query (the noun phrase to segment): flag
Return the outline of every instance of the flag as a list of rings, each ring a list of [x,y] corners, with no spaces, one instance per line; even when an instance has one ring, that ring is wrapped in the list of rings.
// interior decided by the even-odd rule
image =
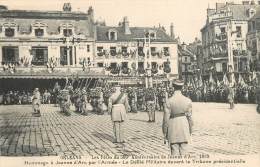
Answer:
[[[217,85],[219,88],[220,84],[220,83],[218,79],[217,80]]]
[[[214,80],[212,75],[212,71],[210,74],[209,80],[209,84],[210,83],[214,84]]]
[[[242,87],[246,86],[246,83],[245,83],[243,78],[241,74],[239,74],[239,78],[238,82]]]
[[[223,80],[224,85],[227,85],[225,86],[229,85],[229,83],[226,73],[225,75],[224,73]]]

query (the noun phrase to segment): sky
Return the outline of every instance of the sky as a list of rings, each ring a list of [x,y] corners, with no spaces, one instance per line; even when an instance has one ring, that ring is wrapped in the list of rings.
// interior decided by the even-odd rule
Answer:
[[[66,3],[71,3],[73,11],[79,11],[86,12],[89,6],[92,6],[94,10],[94,16],[96,20],[105,20],[106,24],[110,26],[117,26],[124,16],[127,16],[129,20],[131,26],[151,27],[161,25],[165,27],[168,33],[171,22],[174,26],[175,35],[180,37],[181,41],[187,43],[193,42],[196,36],[201,39],[200,29],[205,25],[206,21],[206,10],[208,6],[211,8],[215,8],[216,2],[230,2],[230,0],[42,0],[0,0],[0,5],[4,5],[8,6],[8,9],[29,10],[62,10],[63,4]],[[241,0],[232,0],[236,3],[241,3]]]

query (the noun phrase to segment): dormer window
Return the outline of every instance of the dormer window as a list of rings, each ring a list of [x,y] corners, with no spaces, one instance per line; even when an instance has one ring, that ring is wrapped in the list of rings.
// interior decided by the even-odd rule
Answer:
[[[153,30],[149,30],[149,31],[145,33],[145,37],[148,38],[155,39],[156,37],[156,32]]]
[[[15,32],[14,28],[6,28],[5,31],[5,36],[8,37],[14,37],[15,33]]]
[[[63,29],[63,34],[65,37],[69,37],[72,36],[72,29]]]
[[[114,29],[112,29],[108,31],[108,36],[109,40],[117,40],[117,31]]]
[[[250,9],[249,8],[248,13],[249,18],[253,17],[255,15],[256,11],[255,9]]]
[[[33,31],[36,37],[40,37],[44,36],[44,32],[46,32],[47,24],[44,23],[40,21],[37,21],[31,25],[32,27],[32,33]]]
[[[44,34],[44,30],[39,28],[37,29],[35,29],[35,36],[40,37],[42,37]]]

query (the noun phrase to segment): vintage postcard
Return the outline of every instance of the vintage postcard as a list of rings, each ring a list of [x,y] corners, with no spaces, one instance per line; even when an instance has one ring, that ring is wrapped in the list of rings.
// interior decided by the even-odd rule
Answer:
[[[0,166],[9,167],[23,166],[27,167],[106,166],[185,166],[198,167],[202,166],[237,167],[260,167],[260,33],[260,1],[256,0],[139,0],[46,0],[41,2],[33,0],[0,0]]]

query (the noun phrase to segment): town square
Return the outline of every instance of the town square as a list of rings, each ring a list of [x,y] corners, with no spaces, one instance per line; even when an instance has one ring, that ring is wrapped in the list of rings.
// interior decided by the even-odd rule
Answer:
[[[46,0],[50,7],[33,5],[30,0],[24,0],[14,3],[8,0],[2,0],[0,6],[0,158],[25,158],[24,165],[29,166],[37,165],[50,166],[49,162],[32,163],[26,158],[59,157],[58,165],[70,165],[67,157],[91,157],[92,161],[86,162],[80,161],[81,165],[92,165],[98,162],[102,165],[163,165],[168,157],[167,165],[181,164],[185,161],[174,157],[186,157],[185,162],[197,165],[204,163],[232,163],[243,164],[247,160],[241,159],[212,160],[212,156],[255,156],[260,154],[260,44],[260,1],[214,1],[200,0],[201,6],[192,7],[196,2],[184,1],[152,0],[143,12],[139,6],[145,6],[145,0],[139,2],[123,0],[119,2],[114,0],[109,3],[102,0],[61,2],[57,0]],[[119,5],[112,13],[110,7]],[[123,161],[129,157],[133,159],[130,161]],[[183,6],[183,11],[176,9]]]

